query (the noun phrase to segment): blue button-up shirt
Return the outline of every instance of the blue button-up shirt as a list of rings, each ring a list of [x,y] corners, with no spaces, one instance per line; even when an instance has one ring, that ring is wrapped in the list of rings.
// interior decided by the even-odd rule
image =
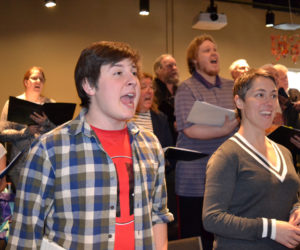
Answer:
[[[41,241],[44,236],[66,249],[114,249],[116,208],[117,202],[117,187],[118,183],[116,170],[112,160],[104,150],[99,140],[90,126],[85,120],[85,112],[84,108],[76,119],[59,127],[42,137],[32,148],[28,156],[26,167],[21,173],[21,180],[17,192],[14,215],[7,249],[36,249],[40,247]],[[134,123],[128,123],[127,127],[130,135],[133,158],[134,180],[135,249],[154,249],[154,243],[152,226],[157,223],[166,223],[172,221],[173,217],[167,209],[166,190],[164,175],[164,158],[162,149],[157,139],[152,133],[139,130]]]

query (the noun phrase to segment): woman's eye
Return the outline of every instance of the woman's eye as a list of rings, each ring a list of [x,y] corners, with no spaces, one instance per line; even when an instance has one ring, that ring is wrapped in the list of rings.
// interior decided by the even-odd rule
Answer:
[[[123,73],[120,71],[118,71],[113,74],[115,75],[121,75]]]
[[[133,71],[132,74],[136,76],[137,76],[137,72],[135,71]]]

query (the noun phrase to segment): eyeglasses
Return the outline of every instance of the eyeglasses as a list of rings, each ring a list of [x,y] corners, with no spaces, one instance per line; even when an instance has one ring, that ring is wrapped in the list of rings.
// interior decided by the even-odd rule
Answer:
[[[43,82],[46,80],[44,78],[40,77],[29,77],[29,81],[30,80],[34,82],[40,80],[38,81]]]

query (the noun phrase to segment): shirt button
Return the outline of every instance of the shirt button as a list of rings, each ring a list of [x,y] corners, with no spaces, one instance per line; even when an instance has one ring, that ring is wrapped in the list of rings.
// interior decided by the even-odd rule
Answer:
[[[134,193],[132,193],[132,196],[134,196]]]
[[[109,208],[114,209],[114,206],[113,205]]]
[[[109,233],[108,238],[112,238],[112,235],[110,234]]]

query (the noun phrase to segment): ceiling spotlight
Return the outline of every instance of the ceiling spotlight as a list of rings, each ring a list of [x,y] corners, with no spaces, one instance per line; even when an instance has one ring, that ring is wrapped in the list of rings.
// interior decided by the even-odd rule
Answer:
[[[271,10],[267,10],[266,15],[266,27],[273,27],[274,25],[275,16],[273,12]]]
[[[140,0],[140,9],[139,13],[140,15],[145,16],[149,15],[149,0]]]
[[[56,1],[54,0],[45,0],[45,5],[48,9],[49,8],[56,6]]]

